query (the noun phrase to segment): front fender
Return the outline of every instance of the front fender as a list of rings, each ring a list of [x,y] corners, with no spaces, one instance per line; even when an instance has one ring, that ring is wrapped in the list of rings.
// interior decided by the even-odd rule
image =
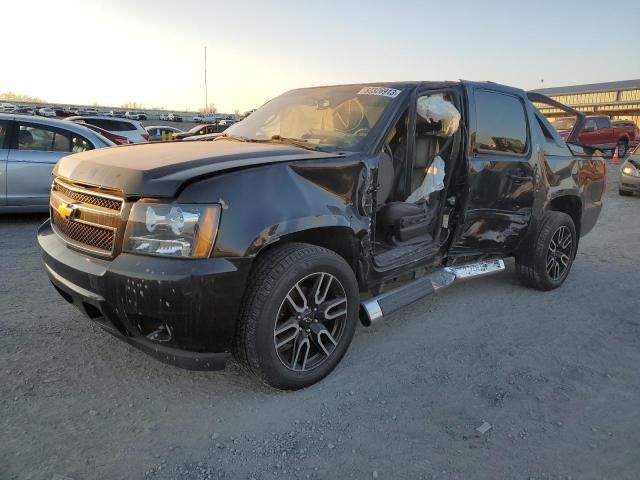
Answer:
[[[317,160],[275,164],[240,170],[219,175],[187,186],[177,200],[186,203],[218,203],[222,206],[220,225],[213,255],[220,257],[243,257],[256,255],[260,250],[285,235],[322,227],[348,227],[357,237],[368,233],[369,218],[359,213],[358,205],[363,201],[361,184],[366,181],[367,163],[358,159],[346,157],[329,160]]]

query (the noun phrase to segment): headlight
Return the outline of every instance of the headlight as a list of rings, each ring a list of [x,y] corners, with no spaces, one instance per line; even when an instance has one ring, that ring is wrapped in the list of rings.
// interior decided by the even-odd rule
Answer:
[[[220,215],[220,205],[174,204],[161,204],[142,201],[134,204],[130,212],[125,233],[123,250],[134,253],[180,257],[209,257],[217,234]]]
[[[622,168],[622,172],[627,175],[634,176],[640,176],[640,174],[636,168],[635,168],[631,165],[627,164]]]

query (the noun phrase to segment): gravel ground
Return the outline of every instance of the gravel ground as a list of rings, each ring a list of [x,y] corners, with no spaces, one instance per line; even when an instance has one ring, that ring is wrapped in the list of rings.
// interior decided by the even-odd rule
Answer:
[[[35,238],[39,217],[4,217],[0,225],[0,479],[271,479],[275,478],[494,479],[640,478],[640,322],[639,269],[640,198],[619,198],[615,179],[610,179],[606,206],[594,231],[582,241],[572,273],[562,288],[546,294],[519,286],[511,262],[506,273],[461,283],[409,307],[370,329],[359,327],[350,350],[334,373],[321,383],[303,391],[287,393],[266,389],[240,373],[233,364],[224,372],[189,372],[162,364],[100,330],[57,296],[41,268]],[[492,427],[482,434],[475,430],[485,422]]]

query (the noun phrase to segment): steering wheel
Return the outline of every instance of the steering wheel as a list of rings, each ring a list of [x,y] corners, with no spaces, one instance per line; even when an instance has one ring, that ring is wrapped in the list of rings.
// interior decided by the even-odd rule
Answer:
[[[351,98],[337,107],[332,114],[335,129],[344,133],[352,133],[357,130],[358,130],[365,118],[365,113],[364,108],[360,102],[355,98]]]

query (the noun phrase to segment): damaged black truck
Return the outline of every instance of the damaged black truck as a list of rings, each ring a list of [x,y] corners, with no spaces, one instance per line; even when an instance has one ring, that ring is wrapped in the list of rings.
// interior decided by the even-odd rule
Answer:
[[[593,228],[600,213],[605,185],[605,162],[587,148],[572,144],[585,121],[582,115],[543,96],[496,84],[461,82],[413,82],[323,87],[294,90],[277,97],[212,141],[163,143],[117,147],[81,153],[61,159],[54,171],[50,218],[37,232],[45,269],[60,295],[113,334],[169,363],[191,369],[221,369],[232,355],[261,380],[277,388],[298,389],[319,381],[337,365],[352,339],[358,318],[366,327],[404,306],[460,279],[503,270],[506,257],[514,257],[517,273],[525,284],[545,291],[561,286],[569,272],[581,238]],[[574,130],[565,142],[535,106],[538,101],[578,116]]]

